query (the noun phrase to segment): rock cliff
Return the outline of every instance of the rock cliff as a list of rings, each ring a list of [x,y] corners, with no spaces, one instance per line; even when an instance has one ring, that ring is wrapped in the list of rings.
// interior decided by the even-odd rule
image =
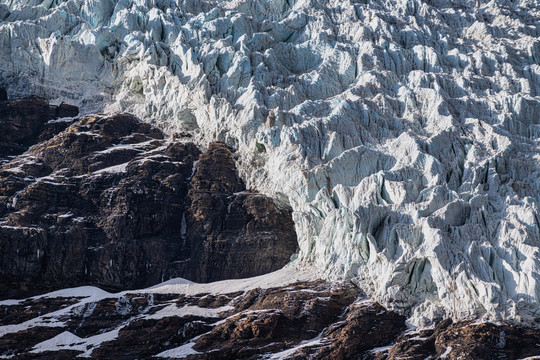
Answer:
[[[2,135],[0,138],[0,162],[9,156],[18,155],[22,153],[39,140],[46,140],[62,130],[68,125],[68,121],[54,122],[49,121],[58,118],[78,116],[78,108],[65,104],[58,106],[49,105],[48,101],[37,97],[26,99],[22,99],[11,101],[7,101],[7,93],[4,89],[0,89],[0,132]]]
[[[29,150],[20,155],[8,157],[0,169],[0,298],[6,298],[34,294],[46,290],[90,284],[116,290],[146,287],[178,276],[202,282],[259,275],[282,268],[297,250],[297,243],[290,209],[279,207],[269,198],[247,189],[238,175],[230,150],[222,143],[211,143],[207,153],[202,153],[193,143],[167,140],[161,131],[129,114],[118,114],[109,116],[57,117],[77,114],[77,109],[64,105],[50,107],[44,99],[1,101],[0,124],[7,131],[1,135],[6,144],[6,155]]]

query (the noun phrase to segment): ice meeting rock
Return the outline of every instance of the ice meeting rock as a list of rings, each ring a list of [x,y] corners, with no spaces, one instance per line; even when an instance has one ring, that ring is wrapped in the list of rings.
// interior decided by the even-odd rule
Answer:
[[[540,193],[540,116],[540,5],[538,1],[330,0],[214,0],[32,1],[12,0],[0,4],[0,87],[6,87],[11,98],[33,95],[49,98],[51,104],[74,103],[84,115],[93,112],[130,112],[170,133],[188,132],[200,146],[219,140],[234,150],[241,179],[251,188],[291,206],[300,249],[296,262],[315,267],[324,278],[352,278],[377,302],[407,315],[411,324],[424,325],[449,317],[535,322],[540,310],[540,222],[538,216]]]

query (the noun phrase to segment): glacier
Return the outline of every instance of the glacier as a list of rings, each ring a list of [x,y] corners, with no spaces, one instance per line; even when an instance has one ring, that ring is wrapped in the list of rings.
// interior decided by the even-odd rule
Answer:
[[[540,194],[540,4],[535,0],[494,1],[480,0],[110,0],[0,0],[0,84],[13,97],[35,95],[80,106],[83,113],[131,112],[173,134],[189,132],[202,147],[212,141],[224,141],[235,150],[241,175],[249,186],[292,206],[301,250],[294,261],[298,267],[313,267],[326,279],[352,278],[376,301],[407,314],[411,325],[427,326],[446,317],[536,324],[540,319],[540,221],[538,213]]]

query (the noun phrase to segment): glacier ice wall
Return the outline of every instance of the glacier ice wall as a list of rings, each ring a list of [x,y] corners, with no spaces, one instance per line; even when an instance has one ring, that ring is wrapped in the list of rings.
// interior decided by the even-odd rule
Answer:
[[[0,82],[13,97],[33,94],[78,104],[84,112],[130,111],[173,132],[189,131],[203,144],[218,138],[238,150],[242,174],[250,186],[292,204],[300,243],[299,263],[313,264],[328,278],[348,276],[357,280],[370,295],[391,308],[409,311],[411,323],[422,326],[446,316],[533,321],[540,319],[540,222],[538,212],[540,195],[540,4],[535,0],[494,1],[478,0],[140,0],[0,0]]]

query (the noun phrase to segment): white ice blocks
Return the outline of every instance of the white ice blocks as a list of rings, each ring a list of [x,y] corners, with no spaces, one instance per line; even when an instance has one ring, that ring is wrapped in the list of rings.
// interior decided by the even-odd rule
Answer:
[[[7,86],[10,96],[38,95],[79,105],[83,112],[132,112],[170,131],[190,131],[201,144],[221,139],[238,151],[241,172],[248,185],[292,205],[301,249],[296,261],[314,265],[325,277],[353,277],[376,301],[408,313],[412,324],[423,326],[443,317],[501,319],[532,322],[540,318],[540,224],[538,212],[540,194],[540,3],[535,0],[497,1],[473,0],[233,0],[71,1],[0,0],[0,86]]]

